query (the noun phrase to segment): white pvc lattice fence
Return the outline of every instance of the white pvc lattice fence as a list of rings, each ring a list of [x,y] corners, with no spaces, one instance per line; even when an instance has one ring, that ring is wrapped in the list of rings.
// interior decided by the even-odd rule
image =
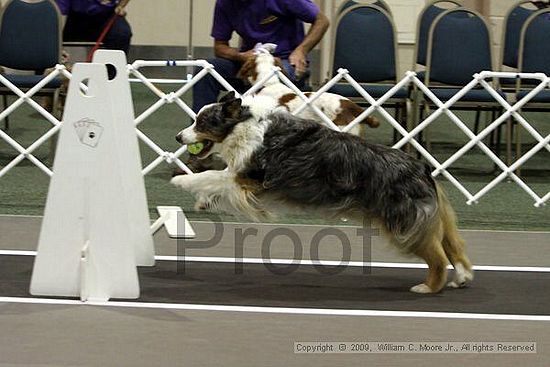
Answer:
[[[284,75],[278,67],[273,67],[272,71],[242,95],[251,95],[261,88],[265,82],[275,75],[298,95],[305,103],[292,113],[298,114],[308,107],[330,128],[340,130],[313,102],[323,93],[327,91],[341,80],[347,81],[370,105],[364,112],[341,131],[348,131],[369,115],[376,111],[395,129],[403,136],[393,147],[400,148],[409,143],[434,167],[433,176],[443,175],[466,197],[468,204],[475,203],[508,176],[512,180],[534,200],[536,208],[550,200],[550,191],[543,196],[539,196],[524,180],[515,174],[516,170],[522,166],[538,152],[543,149],[550,151],[550,134],[544,137],[519,113],[522,107],[541,91],[550,86],[550,77],[540,73],[506,73],[485,71],[475,75],[472,80],[450,99],[443,104],[416,76],[415,72],[408,72],[401,80],[379,99],[375,99],[364,90],[345,69],[340,69],[334,77],[308,98]],[[138,137],[157,154],[157,158],[143,168],[144,176],[163,162],[176,165],[188,173],[193,174],[180,158],[186,149],[185,145],[172,152],[165,150],[140,130],[139,125],[156,111],[166,105],[174,103],[186,114],[194,120],[195,114],[189,106],[183,101],[182,96],[193,87],[195,83],[208,74],[212,75],[225,89],[237,92],[205,59],[194,61],[137,61],[127,67],[130,75],[138,79],[158,97],[157,101],[136,117],[135,121]],[[32,154],[41,145],[59,130],[61,122],[30,98],[56,76],[72,77],[63,65],[58,65],[55,70],[25,94],[0,74],[0,83],[13,91],[19,98],[0,114],[0,120],[9,115],[23,103],[27,103],[47,119],[53,126],[30,146],[25,148],[5,132],[0,129],[0,137],[20,154],[0,170],[0,178],[24,159],[28,159],[48,175],[52,174],[51,170]],[[488,91],[501,106],[506,111],[476,135],[466,125],[450,108],[467,93],[475,87],[481,87]],[[444,162],[440,162],[414,138],[441,115],[446,115],[471,140]],[[482,141],[489,134],[507,121],[512,116],[538,143],[509,167]],[[472,193],[455,177],[449,172],[448,168],[476,145],[503,172],[477,192]],[[412,85],[416,86],[437,108],[409,132],[389,113],[382,106],[399,91]],[[163,66],[196,67],[202,69],[193,76],[189,75],[184,85],[173,92],[166,93],[157,88],[152,81],[142,74],[139,68]],[[492,78],[516,78],[535,79],[540,82],[524,97],[512,106],[486,81]]]
[[[33,152],[56,133],[61,128],[61,122],[53,115],[31,98],[54,79],[59,76],[63,76],[70,78],[71,75],[63,65],[57,65],[54,70],[38,83],[25,93],[0,74],[0,85],[9,88],[18,98],[12,104],[0,113],[0,121],[4,120],[8,116],[24,103],[27,103],[53,125],[50,129],[30,145],[26,148],[21,145],[4,131],[0,129],[0,138],[7,142],[7,144],[14,148],[19,154],[5,166],[0,169],[0,178],[24,159],[29,160],[44,172],[50,176],[53,174],[49,168],[37,158],[33,154]]]

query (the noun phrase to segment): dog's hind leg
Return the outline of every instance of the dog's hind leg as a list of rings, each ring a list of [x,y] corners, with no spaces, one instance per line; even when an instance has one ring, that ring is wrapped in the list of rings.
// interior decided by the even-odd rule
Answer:
[[[448,287],[457,288],[464,287],[473,280],[474,276],[473,274],[472,265],[465,252],[465,243],[458,231],[455,214],[453,210],[441,189],[438,186],[438,198],[439,214],[442,226],[443,234],[442,244],[445,252],[455,271],[454,279],[448,283]]]
[[[442,243],[446,254],[455,269],[454,279],[447,284],[449,287],[456,288],[464,287],[473,280],[474,276],[471,263],[464,251],[464,241],[456,231],[451,232],[453,233],[445,233]]]
[[[428,274],[425,282],[415,286],[410,289],[412,292],[419,293],[437,293],[444,287],[447,277],[447,270],[448,260],[442,245],[442,236],[441,229],[437,228],[436,232],[427,234],[423,240],[422,244],[415,249],[414,254],[422,258],[428,264]]]

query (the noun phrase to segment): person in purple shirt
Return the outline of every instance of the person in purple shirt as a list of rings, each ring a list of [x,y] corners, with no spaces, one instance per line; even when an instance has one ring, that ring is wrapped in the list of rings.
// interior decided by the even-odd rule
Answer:
[[[89,42],[94,42],[98,39],[108,22],[115,14],[119,15],[106,35],[103,41],[103,46],[108,49],[112,49],[121,50],[128,54],[132,33],[130,25],[125,17],[126,14],[125,7],[130,0],[56,0],[58,6],[61,12],[66,18],[65,25],[63,31],[63,40],[70,42],[78,41]]]
[[[308,64],[307,55],[322,38],[329,26],[328,18],[322,13],[317,5],[311,0],[217,0],[215,6],[213,24],[211,35],[214,39],[214,48],[215,58],[209,60],[216,70],[237,89],[246,89],[243,83],[235,77],[241,65],[252,52],[256,43],[273,43],[277,45],[274,55],[282,59],[283,65],[287,74],[294,83],[299,87],[303,86]],[[205,105],[216,101],[220,92],[223,88],[213,77],[208,74],[193,86],[193,109],[196,113]],[[241,37],[241,44],[238,49],[228,46],[234,31]],[[309,31],[305,34],[304,23],[311,23]]]

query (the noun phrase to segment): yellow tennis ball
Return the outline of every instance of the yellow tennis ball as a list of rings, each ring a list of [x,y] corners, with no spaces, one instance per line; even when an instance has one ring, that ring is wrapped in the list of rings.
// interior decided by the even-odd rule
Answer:
[[[203,149],[204,147],[203,143],[199,142],[198,142],[196,143],[195,143],[187,145],[187,149],[190,154],[196,155],[200,153]]]

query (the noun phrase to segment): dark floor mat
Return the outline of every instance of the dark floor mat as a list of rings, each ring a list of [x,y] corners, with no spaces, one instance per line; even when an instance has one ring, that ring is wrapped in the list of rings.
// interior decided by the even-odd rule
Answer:
[[[234,264],[222,263],[179,263],[168,261],[158,261],[155,267],[139,269],[142,296],[136,301],[146,302],[289,307],[420,311],[546,315],[550,314],[550,274],[544,273],[478,271],[471,287],[457,290],[448,289],[436,295],[420,295],[409,292],[408,287],[422,282],[426,272],[422,269],[401,269],[377,268],[365,269],[357,267],[350,267],[335,275],[324,274],[312,266],[301,265],[288,275],[279,275],[269,270],[262,264],[243,264],[241,274]],[[30,297],[28,291],[34,257],[26,256],[0,256],[0,296],[11,297]],[[285,266],[277,265],[279,270]]]

